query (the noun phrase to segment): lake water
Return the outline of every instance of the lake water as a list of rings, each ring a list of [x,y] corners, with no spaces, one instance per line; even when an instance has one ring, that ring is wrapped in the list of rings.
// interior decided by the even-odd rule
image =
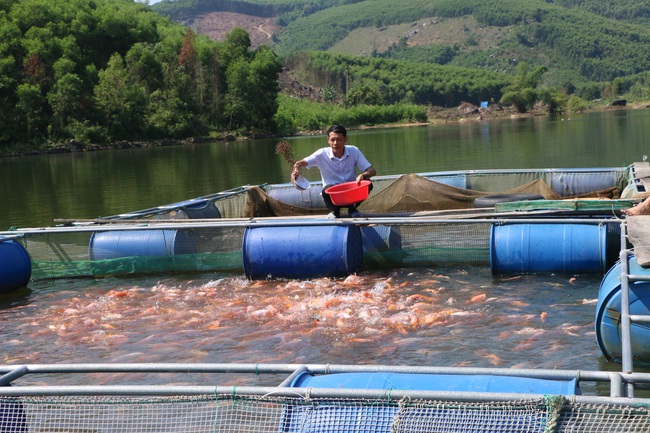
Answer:
[[[596,345],[594,329],[595,302],[602,275],[538,275],[498,278],[482,267],[429,268],[364,271],[347,279],[316,279],[300,281],[248,281],[243,275],[221,274],[39,281],[14,296],[0,300],[0,360],[2,364],[80,362],[283,362],[387,364],[599,370],[621,370],[619,365],[607,362]],[[290,167],[275,151],[276,140],[188,145],[146,149],[0,159],[0,175],[4,184],[1,228],[51,225],[54,218],[90,218],[151,207],[212,193],[244,184],[277,183],[288,179]],[[555,118],[545,117],[431,126],[350,131],[350,143],[360,147],[381,175],[464,169],[619,166],[641,160],[648,151],[645,140],[650,134],[650,110],[623,110]],[[322,136],[288,138],[299,158],[326,144]],[[318,179],[318,170],[304,171],[310,179]],[[114,376],[101,376],[100,381],[120,381]]]
[[[5,187],[2,192],[3,211],[0,215],[0,229],[5,230],[13,226],[36,227],[52,224],[54,218],[93,218],[157,206],[224,190],[245,184],[277,183],[289,181],[290,166],[275,152],[275,144],[280,140],[254,140],[225,143],[212,143],[144,149],[136,149],[13,158],[0,158],[0,180]],[[650,110],[618,110],[555,118],[541,117],[430,126],[350,131],[349,143],[359,146],[380,175],[466,169],[620,166],[641,160],[644,154],[650,153],[647,144],[650,128]],[[327,144],[323,136],[288,138],[294,148],[296,157],[300,158]],[[318,170],[303,170],[310,180],[319,180]]]

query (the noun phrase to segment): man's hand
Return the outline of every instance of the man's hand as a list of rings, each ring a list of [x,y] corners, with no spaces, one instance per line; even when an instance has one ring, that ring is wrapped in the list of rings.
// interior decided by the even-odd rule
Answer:
[[[305,166],[308,164],[303,160],[299,160],[294,163],[293,168],[291,175],[293,179],[297,179],[300,175],[300,171],[301,167]]]

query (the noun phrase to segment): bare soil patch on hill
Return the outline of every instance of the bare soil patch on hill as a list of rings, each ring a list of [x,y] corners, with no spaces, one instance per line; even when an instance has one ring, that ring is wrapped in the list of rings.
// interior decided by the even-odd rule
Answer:
[[[251,45],[254,49],[263,44],[273,45],[272,35],[280,30],[279,26],[275,25],[274,18],[265,18],[230,12],[213,12],[199,15],[180,23],[193,29],[196,33],[204,35],[216,41],[223,41],[228,33],[236,27],[240,27],[246,29],[251,39]],[[309,84],[301,82],[294,77],[291,71],[285,70],[280,74],[279,82],[283,92],[295,97],[316,101],[321,100],[320,89]]]
[[[383,53],[402,40],[409,46],[445,45],[449,46],[458,45],[467,50],[483,50],[496,48],[501,39],[508,34],[509,29],[481,25],[472,17],[447,18],[429,17],[412,22],[380,27],[364,27],[353,30],[342,40],[332,47],[331,51],[346,54],[366,56],[370,55],[374,52]]]
[[[190,27],[197,33],[210,37],[211,39],[220,41],[225,40],[227,34],[235,27],[241,27],[247,30],[250,36],[252,48],[256,48],[263,44],[272,44],[272,35],[280,29],[274,22],[274,18],[266,18],[230,12],[212,12],[210,13],[198,15],[181,23],[183,25]]]

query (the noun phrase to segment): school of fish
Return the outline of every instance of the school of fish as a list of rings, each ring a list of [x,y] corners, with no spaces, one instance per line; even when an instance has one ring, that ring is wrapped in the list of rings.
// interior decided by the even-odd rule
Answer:
[[[0,344],[0,362],[6,364],[73,362],[298,362],[361,363],[530,368],[587,368],[585,364],[600,362],[593,329],[597,280],[539,277],[529,276],[497,279],[480,269],[415,270],[403,269],[387,273],[369,272],[342,278],[249,281],[241,276],[206,277],[193,279],[169,278],[162,280],[112,280],[83,283],[43,290],[36,288],[26,297],[0,307],[0,329],[4,337]]]

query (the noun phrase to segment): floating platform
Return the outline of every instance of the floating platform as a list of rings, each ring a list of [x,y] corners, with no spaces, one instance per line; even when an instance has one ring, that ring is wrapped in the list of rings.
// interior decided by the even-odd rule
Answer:
[[[4,233],[29,254],[30,266],[26,280],[184,272],[242,272],[250,279],[273,277],[280,278],[343,277],[359,271],[383,268],[429,266],[489,266],[495,274],[550,273],[603,273],[616,262],[619,247],[617,227],[621,210],[631,206],[641,184],[635,176],[648,164],[640,163],[631,166],[575,169],[477,170],[422,173],[374,177],[371,196],[359,207],[365,218],[327,220],[319,182],[311,182],[308,190],[299,190],[288,184],[247,185],[214,194],[147,209],[90,220],[58,220],[55,227],[18,229]],[[475,206],[478,200],[493,203],[495,207]],[[15,248],[13,259],[23,253]],[[13,282],[4,289],[16,289]]]

